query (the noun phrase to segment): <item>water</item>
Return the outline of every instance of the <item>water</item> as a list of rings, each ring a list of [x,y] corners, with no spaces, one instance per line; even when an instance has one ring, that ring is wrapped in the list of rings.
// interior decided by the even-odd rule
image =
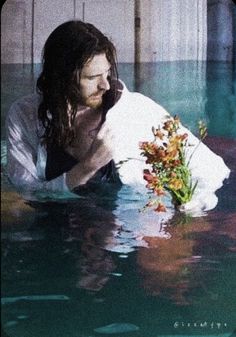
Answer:
[[[126,188],[109,195],[108,191],[87,198],[56,202],[25,202],[8,183],[4,174],[5,158],[5,143],[4,116],[11,102],[21,96],[34,91],[34,85],[39,69],[37,65],[31,73],[30,67],[19,65],[8,65],[2,67],[2,231],[2,328],[8,337],[65,337],[126,336],[139,337],[182,336],[235,336],[236,322],[236,202],[236,125],[235,70],[231,64],[219,63],[172,62],[156,64],[143,64],[136,72],[132,64],[119,65],[120,76],[131,90],[138,90],[155,99],[173,114],[178,114],[183,122],[192,130],[196,131],[196,123],[201,117],[207,122],[209,135],[207,144],[223,157],[232,171],[230,178],[217,193],[219,202],[216,208],[203,217],[193,218],[177,214],[165,224],[159,224],[154,213],[141,214],[137,212],[143,204],[143,199]]]

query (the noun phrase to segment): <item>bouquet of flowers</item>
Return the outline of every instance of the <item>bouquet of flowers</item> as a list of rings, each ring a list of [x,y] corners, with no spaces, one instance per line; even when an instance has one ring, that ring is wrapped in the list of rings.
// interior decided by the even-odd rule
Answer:
[[[139,146],[142,151],[141,154],[147,158],[146,163],[151,165],[151,171],[148,169],[144,169],[143,176],[147,183],[146,187],[157,197],[150,199],[144,207],[144,209],[151,206],[157,212],[165,212],[166,208],[162,200],[162,196],[169,192],[173,205],[177,208],[181,205],[190,201],[193,195],[197,185],[197,182],[193,185],[191,174],[189,167],[189,163],[193,154],[191,156],[187,162],[186,155],[186,147],[189,146],[188,141],[188,133],[180,134],[178,133],[180,121],[176,115],[175,117],[169,117],[165,122],[162,128],[152,128],[152,132],[154,136],[154,140],[151,142],[140,142]],[[199,122],[199,131],[200,137],[199,144],[204,139],[207,134],[207,130],[203,122]]]

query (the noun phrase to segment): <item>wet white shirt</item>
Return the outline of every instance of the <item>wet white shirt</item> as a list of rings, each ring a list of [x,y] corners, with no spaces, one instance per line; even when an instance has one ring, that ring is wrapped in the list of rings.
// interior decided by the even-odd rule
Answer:
[[[7,170],[9,178],[14,185],[20,190],[25,192],[30,191],[42,191],[51,193],[56,192],[66,193],[66,195],[74,195],[69,190],[66,184],[66,175],[65,173],[55,179],[46,182],[45,175],[45,171],[47,155],[45,148],[40,145],[40,136],[43,132],[43,128],[38,119],[38,107],[40,100],[40,95],[34,94],[20,99],[11,106],[7,118]],[[122,183],[129,185],[138,191],[144,192],[146,183],[143,178],[143,169],[148,167],[145,163],[145,158],[140,155],[139,141],[153,141],[153,136],[151,130],[152,126],[158,127],[169,116],[165,109],[146,96],[138,93],[129,92],[123,83],[123,88],[121,96],[119,100],[107,113],[105,122],[109,127],[114,137],[112,145],[113,151],[113,157]],[[186,205],[186,209],[213,209],[217,203],[217,198],[214,192],[221,187],[224,179],[228,177],[230,172],[223,159],[214,153],[205,145],[202,142],[191,158],[190,165],[193,181],[198,181],[197,188],[193,198],[189,205]],[[188,156],[190,156],[199,141],[189,130],[181,126],[180,133],[188,133],[189,143],[194,146],[188,147]]]

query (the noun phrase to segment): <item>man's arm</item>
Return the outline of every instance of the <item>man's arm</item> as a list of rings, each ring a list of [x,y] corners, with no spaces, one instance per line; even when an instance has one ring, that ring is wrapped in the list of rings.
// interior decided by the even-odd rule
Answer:
[[[33,111],[35,108],[29,100],[20,104],[16,102],[11,107],[8,113],[6,121],[7,141],[7,172],[9,180],[11,181],[20,192],[29,191],[68,191],[63,175],[48,182],[41,179],[38,175],[36,166],[38,155],[39,140],[36,125],[36,115]]]

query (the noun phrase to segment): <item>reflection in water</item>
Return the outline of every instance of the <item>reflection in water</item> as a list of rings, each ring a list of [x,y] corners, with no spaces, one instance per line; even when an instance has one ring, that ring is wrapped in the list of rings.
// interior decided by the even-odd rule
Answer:
[[[219,255],[226,256],[235,251],[236,237],[235,224],[236,218],[236,214],[228,216],[221,213],[215,213],[207,217],[187,219],[179,215],[172,219],[168,227],[170,238],[166,240],[154,237],[146,237],[145,239],[148,243],[148,249],[143,248],[138,250],[137,257],[137,261],[142,284],[148,294],[154,296],[158,296],[170,299],[176,304],[182,305],[193,304],[196,300],[195,296],[198,291],[205,299],[213,300],[217,300],[220,295],[209,290],[207,288],[212,289],[212,285],[207,284],[208,273],[214,274],[218,272],[222,267]],[[215,225],[218,218],[224,219],[220,227]]]
[[[88,197],[64,203],[49,202],[45,203],[23,201],[15,192],[3,192],[5,202],[3,203],[4,229],[3,239],[5,256],[4,263],[12,265],[12,273],[16,272],[19,267],[18,261],[14,261],[14,254],[12,257],[10,246],[15,243],[25,243],[25,250],[29,249],[29,254],[34,254],[34,250],[38,249],[44,254],[43,261],[48,261],[47,255],[51,253],[50,249],[54,249],[53,256],[63,254],[73,261],[74,267],[73,273],[77,279],[73,281],[76,287],[96,291],[100,290],[109,280],[111,274],[115,271],[116,267],[109,252],[127,253],[133,251],[139,246],[147,246],[147,241],[143,240],[145,233],[153,236],[167,237],[165,226],[158,220],[156,213],[143,214],[139,212],[140,203],[134,203],[135,207],[130,207],[130,212],[119,206],[117,212],[115,199],[105,199],[97,198],[94,194],[92,199]],[[51,267],[46,264],[45,270]],[[29,262],[29,267],[35,268]],[[14,209],[17,208],[17,215]]]
[[[80,256],[77,258],[76,267],[79,277],[76,283],[76,287],[84,288],[84,289],[96,291],[100,290],[109,280],[109,275],[115,268],[114,263],[109,253],[103,248],[111,239],[112,233],[117,226],[112,212],[90,202],[85,200],[78,203],[69,205],[67,209],[68,221],[68,227],[64,229],[64,240],[69,242],[74,241],[81,241],[80,252]]]
[[[124,218],[128,218],[127,211],[122,214],[116,211],[118,200],[105,201],[94,199],[79,199],[68,203],[24,204],[22,208],[18,208],[17,216],[11,214],[4,226],[3,236],[2,275],[4,297],[57,295],[66,296],[70,299],[61,305],[66,306],[69,314],[63,313],[55,301],[47,302],[48,315],[52,310],[68,322],[63,337],[68,335],[68,331],[80,331],[83,336],[92,332],[85,332],[87,325],[86,312],[90,312],[96,323],[89,323],[90,331],[102,326],[123,322],[147,327],[150,321],[149,316],[154,318],[155,313],[159,312],[156,335],[159,329],[164,329],[168,317],[182,317],[180,313],[176,314],[176,306],[181,309],[187,307],[197,310],[197,316],[207,321],[207,316],[202,316],[201,311],[210,313],[218,319],[222,309],[227,316],[227,322],[229,330],[234,317],[234,296],[235,274],[231,272],[236,236],[235,225],[236,213],[213,212],[202,218],[187,218],[182,214],[177,214],[164,226],[165,235],[149,235],[143,236],[143,231],[140,240],[139,225],[134,231],[134,222],[128,232],[128,222],[124,225]],[[19,302],[19,315],[27,315],[31,317],[31,308],[38,301]],[[4,327],[8,329],[14,328],[7,325],[13,318],[14,303],[4,307],[3,322],[8,322]],[[130,245],[131,256],[127,254],[127,259],[119,259],[119,253],[123,255],[122,244],[116,237],[128,237],[133,238],[125,241],[125,246]],[[47,305],[39,301],[39,307],[35,306],[35,314],[42,316],[38,309]],[[11,203],[4,211],[6,215],[11,209]],[[91,293],[100,294],[99,297],[91,297]],[[32,332],[31,319],[27,323]],[[114,275],[118,274],[122,277],[114,279]],[[19,220],[24,216],[24,224]],[[142,243],[138,248],[137,241]],[[156,224],[151,223],[151,229]],[[18,324],[13,326],[18,330]],[[56,319],[54,326],[59,323]],[[24,331],[29,331],[26,326]],[[131,215],[135,213],[133,208]],[[150,302],[150,298],[156,301]],[[26,336],[30,336],[30,331]]]
[[[109,280],[110,276],[117,268],[110,251],[124,253],[121,241],[117,238],[126,237],[124,245],[132,251],[135,247],[140,246],[137,250],[137,263],[142,285],[149,294],[171,299],[175,304],[186,304],[191,303],[191,295],[189,300],[189,292],[197,287],[205,288],[200,282],[203,276],[198,269],[198,265],[204,263],[204,255],[218,255],[220,242],[223,255],[236,250],[234,245],[236,237],[235,224],[236,214],[213,213],[201,218],[193,218],[177,213],[165,226],[161,235],[151,231],[151,236],[136,224],[136,229],[131,227],[127,237],[127,226],[122,226],[123,220],[114,215],[115,204],[110,202],[109,207],[105,207],[100,200],[82,199],[68,203],[49,203],[45,204],[35,203],[22,203],[17,205],[18,213],[14,214],[8,197],[7,208],[3,207],[4,220],[3,247],[3,265],[12,265],[10,270],[5,269],[4,274],[8,278],[21,271],[19,261],[15,259],[11,246],[18,242],[19,248],[23,244],[25,251],[23,255],[27,256],[27,249],[31,255],[39,249],[43,263],[40,267],[46,270],[51,268],[49,261],[55,266],[54,257],[60,256],[72,270],[74,287],[95,291],[101,290]],[[35,266],[29,261],[29,269],[34,270]],[[222,220],[221,225],[216,226],[218,217]],[[19,221],[24,215],[24,227]],[[150,228],[155,228],[155,223],[150,222]],[[210,252],[206,249],[210,240]],[[154,219],[145,215],[143,219]],[[214,270],[211,264],[210,271]],[[6,215],[10,212],[10,216]]]
[[[214,301],[219,301],[222,308],[224,307],[232,313],[232,302],[231,293],[226,293],[216,284],[224,283],[224,277],[226,259],[233,261],[236,244],[236,230],[235,226],[236,222],[235,202],[236,194],[235,186],[236,176],[236,142],[232,140],[228,140],[215,137],[208,137],[206,141],[208,145],[217,153],[223,157],[226,163],[231,169],[231,175],[225,187],[218,192],[219,202],[216,209],[203,218],[189,218],[176,214],[174,218],[168,224],[167,229],[170,235],[168,240],[156,237],[144,237],[149,249],[141,248],[137,254],[137,261],[143,286],[147,293],[153,296],[157,296],[171,299],[174,303],[183,305],[192,304],[200,297],[205,302],[207,300],[214,305]],[[234,290],[235,274],[231,273],[231,278],[228,282],[228,287]],[[209,279],[209,272],[211,276]]]

